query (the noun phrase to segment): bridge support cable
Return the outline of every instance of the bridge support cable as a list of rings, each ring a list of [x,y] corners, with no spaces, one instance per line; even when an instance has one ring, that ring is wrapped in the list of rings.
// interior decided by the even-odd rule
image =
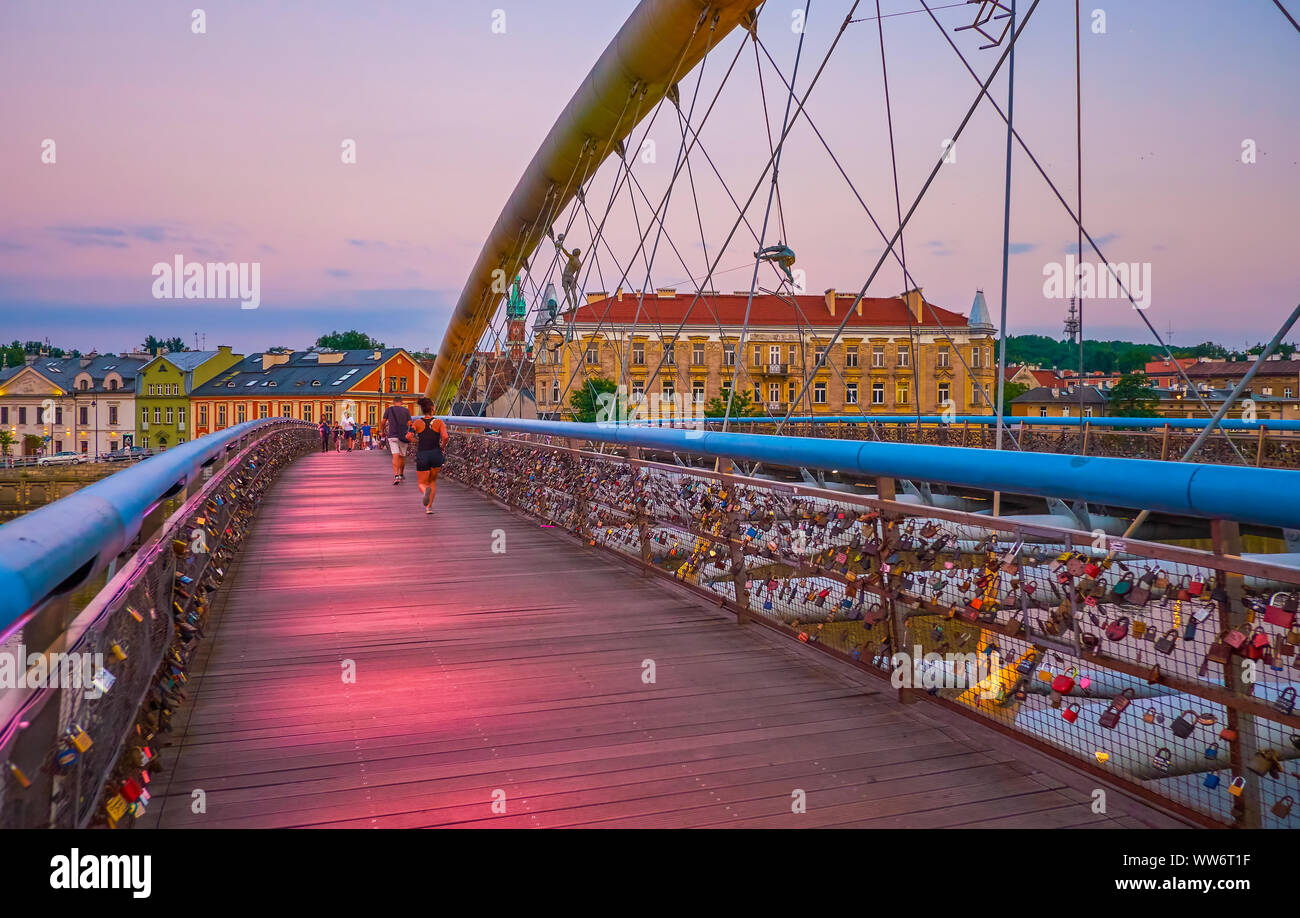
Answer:
[[[901,230],[902,218],[897,163],[895,138],[892,120],[892,103],[889,88],[886,49],[880,5],[880,0],[876,0],[877,21],[882,69],[882,81],[886,111],[893,187],[896,209],[896,218],[900,226],[898,246],[900,263],[903,275],[905,292],[912,289],[907,283],[908,272],[906,262],[904,237]],[[918,364],[919,358],[912,314],[909,307],[907,311],[910,354],[917,420],[916,425],[918,441],[921,435],[920,408],[921,393]],[[999,448],[1002,427],[998,427]],[[1001,415],[1001,400],[996,414]]]
[[[1099,260],[1108,267],[1118,286],[1162,349],[1188,388],[1196,397],[1202,408],[1212,415],[1212,410],[1173,356],[1168,346],[1142,310],[1138,307],[1132,294],[1114,270],[1096,242],[1084,226],[1080,218],[1017,130],[1009,127],[1017,143],[1030,160]],[[1008,116],[987,90],[988,82],[983,82],[934,14],[926,0],[919,0],[936,26],[974,81],[980,85],[980,97],[987,99],[994,110],[1005,122],[1009,121]],[[1248,464],[1232,438],[1224,432],[1224,437],[1243,464]]]
[[[999,342],[996,383],[997,395],[996,415],[1003,416],[1005,404],[1004,399],[1005,385],[1008,295],[1012,169],[1013,140],[1012,135],[1014,92],[1014,72],[1015,54],[1012,46],[1008,67],[1008,113],[1005,164],[1004,195],[1004,235],[1002,251],[1002,267],[1000,307]],[[1004,426],[999,423],[995,437],[995,449],[1001,450]],[[1010,13],[1010,29],[1015,30],[1015,0],[1011,0]],[[995,496],[995,516],[1001,494]]]
[[[762,255],[772,208],[779,182],[780,161],[785,139],[790,129],[790,112],[795,93],[794,88],[807,28],[800,30],[790,88],[787,97],[782,126],[782,143],[777,146],[772,155],[771,176],[769,194],[760,235],[760,248],[756,255],[738,346],[738,360],[737,377],[739,374],[739,367],[744,365],[743,358],[751,311],[762,260]],[[729,390],[723,423],[723,431],[727,431],[738,385],[737,378]],[[806,23],[811,0],[805,0],[804,21]],[[761,63],[755,46],[756,64],[761,74]],[[756,43],[757,23],[755,23],[751,34]],[[766,101],[765,96],[763,100],[766,121]]]
[[[888,246],[890,238],[874,215],[838,158],[809,114],[805,99],[800,103],[796,118],[803,116],[865,213],[883,242]],[[954,347],[954,352],[980,396],[994,417],[1000,416],[994,407],[993,401],[985,386],[976,379],[960,348]],[[903,270],[908,289],[918,286],[897,252],[888,247],[888,252]],[[769,63],[781,78],[786,86],[790,85],[760,38],[758,43]],[[946,327],[931,305],[929,318],[937,325],[944,336],[951,338]],[[798,400],[792,401],[789,409],[777,428],[778,433],[790,419],[795,404],[803,398],[802,392]],[[1021,446],[1010,428],[1006,427],[1007,435],[1018,450]],[[870,418],[859,406],[859,412],[866,418]],[[853,23],[867,21],[867,19],[855,19]]]
[[[842,334],[850,316],[859,304],[900,238],[906,226],[943,166],[946,156],[946,152],[935,164],[896,231],[851,305],[845,314],[822,355],[813,369],[813,375],[820,369],[829,355],[830,349]],[[952,137],[954,143],[959,139],[993,80],[997,75],[1011,50],[1019,39],[1041,0],[1034,0],[1018,30],[1014,31],[1007,49],[1002,54],[981,87],[981,91],[968,108]],[[999,426],[1005,423],[998,417]],[[808,379],[803,388],[807,389]]]

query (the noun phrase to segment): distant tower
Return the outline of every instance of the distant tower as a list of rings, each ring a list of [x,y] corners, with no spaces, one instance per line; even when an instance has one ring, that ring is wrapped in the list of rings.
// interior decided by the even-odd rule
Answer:
[[[1075,341],[1080,332],[1080,322],[1077,307],[1077,302],[1075,297],[1071,297],[1064,326],[1064,333],[1068,340],[1072,342]]]
[[[518,276],[512,284],[507,304],[507,338],[510,348],[510,360],[517,361],[522,359],[526,334],[525,329],[526,303],[522,293],[520,282]]]

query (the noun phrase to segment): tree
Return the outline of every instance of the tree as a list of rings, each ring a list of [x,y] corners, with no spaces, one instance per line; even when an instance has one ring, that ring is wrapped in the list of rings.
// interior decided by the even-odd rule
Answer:
[[[0,455],[7,456],[11,455],[12,448],[16,442],[16,437],[10,430],[0,429]]]
[[[3,360],[4,367],[15,367],[22,366],[25,362],[26,352],[19,341],[15,340],[10,347],[0,348],[0,356]]]
[[[602,402],[600,395],[606,393],[616,393],[619,387],[613,380],[603,377],[590,377],[578,388],[570,394],[570,402],[576,421],[590,423],[596,421],[599,415],[602,420],[614,420],[607,417],[608,412],[600,412]]]
[[[760,416],[765,413],[763,407],[753,403],[752,397],[746,393],[737,392],[731,404],[730,417],[749,417]],[[711,418],[718,418],[727,416],[727,403],[730,391],[728,387],[723,387],[721,395],[712,399],[705,405],[704,412],[705,416]]]
[[[333,331],[329,334],[320,336],[315,343],[317,347],[335,350],[366,350],[383,349],[385,344],[357,330],[350,330],[345,332]]]
[[[1024,383],[1012,382],[1005,382],[1003,385],[1003,416],[1011,416],[1011,407],[1013,400],[1028,391],[1030,387]]]
[[[44,446],[44,441],[41,436],[34,434],[25,434],[23,437],[24,455],[30,455],[34,454]]]
[[[148,335],[145,340],[140,346],[142,350],[146,351],[152,355],[157,356],[164,347],[169,352],[180,352],[186,350],[183,338],[176,336],[166,339],[159,339],[152,335]]]
[[[1158,394],[1151,385],[1149,377],[1141,371],[1134,371],[1123,375],[1110,390],[1108,405],[1109,412],[1112,416],[1131,417],[1158,417],[1156,410],[1159,404]]]

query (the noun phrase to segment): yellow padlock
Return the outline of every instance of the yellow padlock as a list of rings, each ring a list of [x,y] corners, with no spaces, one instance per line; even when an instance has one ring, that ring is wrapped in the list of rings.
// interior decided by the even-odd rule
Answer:
[[[124,661],[128,656],[118,643],[113,643],[110,648],[111,653],[115,660],[119,662]]]
[[[1134,636],[1140,638],[1146,633],[1148,627],[1146,623],[1140,619],[1134,621],[1131,627],[1131,631]]]
[[[1231,795],[1239,797],[1243,795],[1245,784],[1245,777],[1239,776],[1233,780],[1228,789]]]
[[[127,808],[127,801],[120,795],[116,795],[107,801],[106,808],[110,827],[115,827],[117,822],[125,815]]]
[[[70,741],[77,750],[82,753],[86,752],[93,744],[93,740],[83,729],[78,726],[74,725],[71,732]]]

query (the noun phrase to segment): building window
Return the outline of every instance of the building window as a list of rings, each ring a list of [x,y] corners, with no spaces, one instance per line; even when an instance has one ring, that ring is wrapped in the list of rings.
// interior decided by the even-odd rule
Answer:
[[[187,409],[183,406],[177,407],[177,416],[178,428],[183,430],[185,427],[187,416]]]
[[[754,345],[752,351],[752,361],[754,366],[758,367],[762,366],[762,350],[760,345]]]
[[[903,405],[908,404],[910,400],[910,381],[906,379],[899,379],[896,384],[896,404]]]
[[[79,410],[79,414],[80,418],[79,422],[81,426],[86,426],[89,422],[89,411],[88,407],[82,406]],[[20,411],[20,423],[26,423],[26,409],[22,408]]]
[[[165,411],[166,419],[166,423],[170,425],[173,423],[173,418],[174,412],[172,406],[168,406]]]
[[[692,343],[692,365],[697,366],[702,366],[705,362],[705,347],[703,343],[699,342]]]
[[[9,410],[7,406],[5,407],[0,407],[0,424],[9,424]]]
[[[898,367],[908,367],[910,364],[910,345],[899,345],[897,351]]]
[[[63,424],[63,410],[61,406],[57,406],[55,409],[55,424]]]
[[[972,354],[971,369],[977,369],[981,367],[981,349],[978,347],[972,347]]]
[[[270,412],[270,407],[268,403],[261,403],[258,407],[258,419],[268,419]]]
[[[858,387],[857,383],[846,383],[846,404],[853,405],[858,404]]]
[[[884,383],[872,383],[872,398],[871,403],[874,405],[884,405]]]
[[[664,363],[669,366],[676,366],[675,351],[675,344],[665,344],[663,347]]]
[[[736,360],[736,351],[734,343],[724,343],[723,350],[723,364],[726,366],[735,366]]]
[[[1085,407],[1084,412],[1084,417],[1093,417],[1093,409],[1090,407]]]
[[[631,401],[635,404],[639,404],[642,400],[644,396],[644,380],[633,380],[631,384],[631,394],[630,392]]]
[[[1070,417],[1070,410],[1067,406],[1062,409],[1062,417]]]
[[[313,406],[309,403],[304,403],[302,406],[302,419],[307,422],[313,422]]]
[[[937,367],[946,368],[950,366],[949,348],[945,345],[939,347],[937,353]]]
[[[405,392],[409,391],[408,386],[408,377],[399,377],[400,391]]]
[[[1285,387],[1283,391],[1283,397],[1289,399],[1293,397],[1292,395],[1293,391],[1291,387]]]
[[[200,405],[198,409],[198,423],[201,428],[206,428],[208,423],[208,410],[206,405]]]
[[[692,401],[697,403],[703,401],[705,397],[705,382],[702,380],[692,380]]]
[[[845,364],[847,368],[858,368],[858,348],[855,344],[854,346],[846,346],[845,351]]]
[[[185,437],[178,437],[177,440],[177,444],[179,445],[185,443],[186,441]]]
[[[787,387],[787,392],[788,402],[792,404],[796,401],[798,392],[798,386],[796,382],[790,381]]]
[[[369,405],[367,411],[367,422],[373,427],[377,425],[378,421],[378,410],[376,405]]]
[[[220,429],[227,427],[227,407],[223,404],[217,406],[217,427]]]
[[[332,403],[325,403],[322,407],[322,418],[327,424],[332,424],[334,420],[334,407]]]
[[[281,403],[281,417],[288,418],[292,418],[292,405],[289,403]]]
[[[825,381],[819,381],[814,384],[814,404],[825,404],[827,400],[827,387]]]
[[[557,404],[560,402],[560,385],[559,387],[558,377],[552,380],[552,385],[551,402]]]
[[[1272,386],[1266,386],[1262,388],[1262,394],[1265,396],[1272,396]]]
[[[632,365],[645,366],[645,344],[642,342],[634,342],[632,345]]]
[[[1039,411],[1039,417],[1048,417],[1048,410],[1046,406],[1040,406]]]
[[[599,350],[598,345],[592,343],[587,346],[585,353],[585,363],[588,365],[599,365]]]
[[[796,345],[790,345],[787,349],[788,359],[787,361],[792,367],[800,361],[798,349]]]
[[[54,451],[57,453],[62,452],[63,440],[54,440]]]
[[[118,406],[109,406],[108,412],[109,420],[108,422],[110,426],[118,426]]]
[[[153,410],[153,424],[162,424],[161,418],[162,416],[160,407],[155,406]]]
[[[872,346],[872,367],[881,368],[885,366],[885,349],[883,345]]]
[[[776,403],[780,401],[780,384],[776,382],[771,382],[769,385],[769,391],[768,400],[773,403]]]
[[[149,437],[145,434],[142,438],[142,447],[147,448],[149,447]]]
[[[661,392],[664,399],[671,399],[675,397],[675,381],[671,379],[664,379],[662,382]]]
[[[247,415],[247,406],[243,403],[239,403],[236,407],[236,423],[244,423],[248,420]]]
[[[947,382],[940,382],[937,387],[937,396],[940,407],[951,401],[950,394],[950,384]]]
[[[821,364],[826,354],[827,348],[824,344],[815,346],[814,359],[814,366]]]

